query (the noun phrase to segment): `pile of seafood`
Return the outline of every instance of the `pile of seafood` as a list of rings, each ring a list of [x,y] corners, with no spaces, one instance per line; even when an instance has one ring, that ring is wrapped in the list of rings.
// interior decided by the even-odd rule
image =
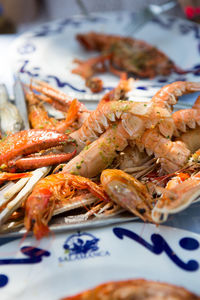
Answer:
[[[200,97],[197,98],[192,108],[180,110],[173,112],[173,107],[182,95],[200,91],[200,82],[174,82],[161,88],[150,101],[138,102],[127,100],[127,94],[134,83],[132,79],[127,79],[123,77],[116,88],[104,95],[94,111],[89,111],[84,104],[55,89],[46,83],[39,81],[32,81],[30,85],[24,85],[30,125],[30,129],[13,133],[7,132],[0,141],[0,181],[1,185],[0,228],[1,233],[18,228],[24,225],[28,233],[32,231],[38,240],[49,233],[48,225],[53,216],[61,214],[66,222],[83,222],[91,219],[106,218],[128,211],[146,222],[160,223],[166,221],[169,214],[174,214],[184,209],[194,202],[200,194],[200,138]],[[48,115],[48,106],[62,112],[62,119],[58,120]]]

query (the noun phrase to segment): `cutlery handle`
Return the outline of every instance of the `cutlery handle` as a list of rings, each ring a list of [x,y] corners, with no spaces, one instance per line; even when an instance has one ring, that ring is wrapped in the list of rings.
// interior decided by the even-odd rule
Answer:
[[[87,17],[90,17],[90,14],[87,8],[83,2],[82,0],[76,0],[76,1],[78,5],[81,10],[82,14]]]

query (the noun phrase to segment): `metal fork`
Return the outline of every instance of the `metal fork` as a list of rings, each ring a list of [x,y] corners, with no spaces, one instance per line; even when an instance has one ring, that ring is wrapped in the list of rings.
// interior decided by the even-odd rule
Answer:
[[[156,5],[152,4],[142,10],[134,15],[130,23],[126,25],[125,30],[127,34],[128,35],[132,34],[140,29],[148,22],[152,20],[155,16],[159,15],[164,12],[168,11],[173,8],[178,4],[176,1],[169,1],[165,3],[160,5]]]

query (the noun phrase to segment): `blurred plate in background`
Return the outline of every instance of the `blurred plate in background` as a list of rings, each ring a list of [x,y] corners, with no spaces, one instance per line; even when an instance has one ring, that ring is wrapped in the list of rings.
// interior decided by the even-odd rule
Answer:
[[[71,95],[83,100],[98,100],[102,94],[93,94],[85,88],[84,80],[79,76],[70,72],[77,65],[72,61],[76,58],[85,60],[97,54],[94,52],[86,52],[79,44],[76,40],[76,34],[91,31],[95,31],[113,34],[127,35],[126,29],[135,14],[128,12],[115,12],[113,13],[96,14],[89,18],[79,16],[51,22],[40,26],[18,37],[14,42],[10,51],[10,55],[14,73],[20,72],[20,76],[23,81],[28,82],[33,78],[44,80],[56,87]],[[136,88],[132,97],[139,99],[144,97],[150,97],[163,85],[168,82],[180,80],[199,81],[200,72],[196,72],[200,67],[200,25],[191,22],[173,17],[164,15],[155,19],[148,23],[133,36],[135,37],[144,40],[166,53],[180,68],[193,71],[193,73],[183,75],[173,74],[167,77],[158,77],[152,80],[138,80],[135,84]],[[109,89],[115,87],[119,79],[111,74],[106,73],[100,76],[103,80],[104,84],[104,92]]]

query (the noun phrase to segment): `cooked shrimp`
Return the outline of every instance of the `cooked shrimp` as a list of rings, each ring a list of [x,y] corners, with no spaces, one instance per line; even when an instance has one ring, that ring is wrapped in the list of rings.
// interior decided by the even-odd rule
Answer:
[[[146,129],[158,126],[162,134],[170,137],[174,131],[174,123],[172,117],[166,109],[162,109],[156,108],[151,103],[123,101],[113,101],[111,102],[103,103],[97,107],[97,109],[91,113],[81,127],[81,128],[69,135],[76,140],[78,147],[78,151],[80,151],[84,148],[87,143],[90,143],[97,139],[101,134],[111,126],[115,126],[118,120],[122,120],[122,125],[129,134],[131,139],[135,139],[140,138]]]
[[[120,80],[116,88],[113,89],[105,94],[100,101],[98,105],[99,106],[103,103],[111,101],[126,100],[127,96],[127,93],[133,89],[134,87],[134,79],[132,78],[127,79],[127,77],[125,73],[120,76]]]
[[[68,112],[70,106],[73,99],[64,93],[54,88],[45,82],[40,81],[36,80],[32,80],[31,84],[27,87],[35,94],[33,95],[39,100],[43,102],[47,102],[48,103],[57,109],[62,111],[64,112]],[[81,126],[83,122],[88,116],[90,112],[89,111],[84,104],[78,101],[78,107],[79,105],[78,119],[79,127]],[[33,92],[37,91],[37,95]]]
[[[142,137],[140,142],[141,144],[146,150],[149,155],[153,154],[158,158],[160,163],[163,170],[168,173],[172,173],[176,171],[185,165],[190,155],[190,151],[185,144],[181,141],[176,141],[174,142],[162,136],[156,129],[151,129],[153,130],[147,130]]]
[[[109,61],[112,67],[118,71],[123,71],[135,74],[140,77],[145,77],[152,78],[158,75],[168,75],[174,71],[177,72],[182,72],[164,53],[159,50],[154,46],[147,44],[146,42],[129,37],[125,37],[105,34],[94,32],[90,32],[85,34],[77,34],[77,40],[88,50],[94,50],[99,51],[103,54],[107,53],[110,57]]]
[[[53,174],[39,181],[35,187],[32,193],[28,198],[25,205],[25,218],[24,223],[28,232],[33,226],[33,231],[36,238],[39,239],[48,234],[49,230],[48,223],[51,218],[57,201],[65,201],[70,198],[74,195],[76,190],[87,190],[102,201],[109,201],[108,195],[106,195],[101,187],[90,180],[86,178],[69,174]]]
[[[71,128],[71,129],[78,117],[79,105],[77,100],[75,99],[72,101],[69,107],[65,120],[58,121],[58,120],[49,117],[48,114],[41,103],[38,100],[33,93],[26,93],[26,98],[28,102],[29,114],[29,118],[32,128],[37,129],[53,129],[59,132],[64,133],[65,133],[67,129]]]
[[[170,84],[166,85],[159,90],[153,97],[151,101],[157,105],[159,107],[168,108],[170,112],[171,110],[172,112],[172,106],[176,104],[179,97],[183,95],[195,92],[200,91],[200,83],[198,82],[192,82],[178,81]]]
[[[0,185],[6,181],[10,181],[15,180],[22,178],[31,176],[31,173],[30,172],[22,173],[14,173],[0,172]]]
[[[144,130],[144,127],[135,126],[134,119],[130,119],[129,122],[123,123],[123,120],[117,123],[111,128],[110,128],[103,134],[93,142],[87,146],[75,157],[64,166],[62,172],[74,172],[83,176],[90,177],[96,176],[104,169],[110,166],[112,162],[117,156],[117,152],[125,149],[129,141],[133,141],[140,151],[146,151],[149,156],[153,154],[159,159],[162,169],[165,173],[173,173],[186,164],[187,161],[190,155],[190,151],[182,141],[172,141],[168,138],[163,137],[156,128],[154,129]],[[83,141],[83,146],[87,142]]]
[[[134,214],[139,217],[144,221],[152,221],[151,215],[151,211],[153,207],[152,204],[153,202],[151,197],[146,186],[136,179],[130,175],[120,170],[112,169],[107,169],[102,172],[101,177],[101,183],[104,189],[111,199],[118,204],[130,211]]]
[[[154,221],[158,223],[166,221],[169,214],[176,213],[184,209],[189,206],[192,202],[200,196],[200,171],[196,174],[191,176],[187,173],[183,173],[179,174],[171,180],[163,191],[162,195],[156,204],[152,211],[152,217]]]
[[[71,73],[77,74],[84,78],[85,79],[91,78],[95,73],[101,73],[106,71],[106,69],[105,62],[108,61],[109,57],[108,55],[101,55],[103,56],[94,57],[89,59],[85,61],[83,61],[76,59],[73,61],[78,64],[80,65],[71,71],[73,72]]]
[[[77,156],[72,159],[69,163],[61,165],[63,173],[71,173],[78,174],[85,177],[93,177],[97,176],[100,172],[111,164],[114,158],[118,155],[116,151],[123,151],[128,144],[128,139],[129,135],[127,133],[124,129],[121,122],[110,128],[96,140],[92,143],[86,146]],[[60,168],[58,165],[58,170]]]

